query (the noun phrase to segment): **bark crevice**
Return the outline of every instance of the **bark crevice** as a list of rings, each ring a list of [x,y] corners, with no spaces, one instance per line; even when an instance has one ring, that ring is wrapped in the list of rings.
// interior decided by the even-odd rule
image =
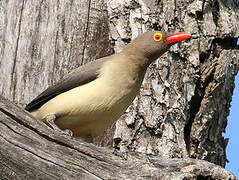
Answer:
[[[19,20],[18,25],[18,29],[16,43],[15,52],[13,61],[13,65],[11,75],[11,80],[12,84],[11,89],[13,93],[12,96],[13,101],[15,101],[16,84],[17,84],[16,67],[18,54],[19,42],[21,34],[22,17],[23,16],[24,4],[25,0],[22,0],[22,7],[21,5]]]
[[[88,10],[87,14],[86,21],[85,20],[86,26],[84,36],[84,43],[82,51],[82,62],[81,60],[82,64],[80,65],[83,65],[85,61],[85,52],[87,47],[87,43],[88,31],[90,20],[91,3],[91,0],[88,0]]]

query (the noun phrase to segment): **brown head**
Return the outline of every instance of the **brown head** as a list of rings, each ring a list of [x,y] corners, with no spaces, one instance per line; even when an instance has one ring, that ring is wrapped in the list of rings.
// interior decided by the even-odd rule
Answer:
[[[139,36],[126,46],[123,51],[129,54],[140,56],[138,55],[145,57],[144,59],[148,62],[145,63],[148,65],[158,58],[164,53],[174,44],[178,42],[180,42],[187,39],[191,37],[191,35],[185,32],[183,32],[171,34],[165,32],[153,31],[148,31]]]

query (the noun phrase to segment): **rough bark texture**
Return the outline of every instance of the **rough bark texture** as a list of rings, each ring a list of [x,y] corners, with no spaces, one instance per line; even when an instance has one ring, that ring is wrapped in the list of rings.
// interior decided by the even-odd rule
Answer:
[[[142,0],[111,0],[107,1],[85,0],[76,1],[68,0],[53,1],[47,0],[35,1],[17,0],[1,0],[0,8],[0,94],[14,102],[23,106],[49,86],[53,84],[73,69],[92,60],[120,51],[125,44],[142,32],[152,29],[174,32],[181,31],[186,31],[192,34],[191,40],[174,46],[170,51],[162,57],[149,68],[139,96],[129,108],[123,117],[102,136],[94,139],[95,144],[111,147],[113,139],[114,148],[122,152],[134,151],[170,158],[185,158],[189,157],[206,160],[224,167],[226,162],[225,148],[228,140],[223,138],[222,134],[225,130],[234,83],[234,78],[239,68],[239,48],[235,46],[236,40],[239,36],[239,3],[234,0],[183,0],[154,1]],[[0,147],[0,158],[10,158],[10,161],[0,160],[0,164],[7,168],[12,168],[8,175],[12,174],[17,169],[26,165],[18,158],[29,153],[41,153],[44,162],[47,154],[33,147],[38,138],[32,139],[25,135],[21,135],[23,126],[20,122],[20,126],[12,125],[19,130],[18,136],[32,143],[31,151],[21,146],[22,152],[11,148],[17,148],[10,145],[13,141],[17,143],[14,127],[7,130],[7,134],[0,131],[5,144],[9,143],[9,154]],[[1,119],[5,128],[14,122],[5,120],[9,116],[14,119],[10,114],[3,113]],[[38,123],[34,126],[25,128],[36,133],[43,125]],[[54,156],[51,162],[53,166],[63,151]],[[87,165],[86,169],[81,171],[87,179],[90,165]],[[53,141],[52,146],[61,146],[61,143]],[[79,166],[78,161],[74,161],[73,166]],[[99,176],[103,178],[110,177],[110,173],[103,176]],[[38,175],[48,173],[39,170]],[[34,166],[39,162],[33,159]],[[57,168],[52,171],[60,172]],[[41,139],[48,138],[41,135]],[[47,168],[48,164],[41,164]],[[24,114],[21,121],[26,118]],[[98,148],[90,144],[92,148]],[[70,168],[64,170],[70,172]],[[116,172],[122,171],[116,168]],[[89,150],[86,144],[85,149]],[[59,167],[62,162],[58,162]],[[15,157],[17,161],[13,162]]]
[[[113,53],[109,43],[109,35],[107,13],[105,4],[101,1],[71,1],[67,0],[55,1],[49,1],[45,0],[37,1],[31,1],[21,0],[17,2],[5,0],[0,2],[0,13],[1,20],[0,31],[1,37],[0,46],[1,52],[0,57],[1,61],[0,72],[5,75],[0,77],[1,86],[0,91],[2,95],[15,102],[25,104],[49,86],[57,81],[69,72],[84,63]]]
[[[228,140],[223,138],[222,134],[225,130],[234,84],[234,78],[238,71],[239,67],[239,49],[236,45],[236,41],[239,36],[239,4],[235,1],[156,1],[152,2],[140,0],[136,1],[108,1],[108,8],[112,37],[116,44],[115,51],[119,51],[122,47],[124,43],[135,37],[142,32],[151,28],[173,32],[182,31],[186,31],[192,34],[191,40],[174,46],[171,51],[161,58],[154,64],[149,69],[140,94],[121,120],[116,123],[116,129],[114,137],[116,146],[122,151],[133,151],[156,154],[169,157],[190,157],[204,159],[225,167],[226,159],[225,149]]]
[[[42,179],[46,180],[51,179],[127,179],[162,179],[164,180],[207,179],[236,180],[236,177],[221,167],[206,161],[191,159],[172,159],[162,158],[152,155],[146,155],[139,153],[134,153],[122,154],[123,157],[113,155],[111,150],[99,147],[68,136],[61,136],[48,127],[32,117],[22,109],[0,96],[0,150],[0,179],[28,180],[37,179]],[[123,158],[124,156],[127,160]]]

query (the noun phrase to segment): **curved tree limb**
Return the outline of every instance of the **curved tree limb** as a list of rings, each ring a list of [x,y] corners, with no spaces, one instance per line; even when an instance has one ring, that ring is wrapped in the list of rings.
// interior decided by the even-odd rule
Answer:
[[[100,147],[87,143],[75,138],[65,136],[58,134],[41,122],[35,119],[28,113],[21,108],[0,96],[0,175],[0,179],[181,179],[202,179],[206,178],[211,179],[237,179],[235,176],[221,167],[203,160],[187,159],[168,159],[151,155],[136,153],[127,153],[127,160],[120,156],[114,155],[110,149]]]

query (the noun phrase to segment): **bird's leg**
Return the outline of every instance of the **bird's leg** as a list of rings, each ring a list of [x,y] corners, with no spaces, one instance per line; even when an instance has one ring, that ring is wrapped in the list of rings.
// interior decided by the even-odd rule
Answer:
[[[47,116],[46,115],[45,119],[48,125],[53,129],[63,135],[69,136],[73,136],[73,132],[72,131],[68,129],[64,130],[62,130],[56,125],[54,121],[56,120],[56,116],[55,114],[51,114]]]

